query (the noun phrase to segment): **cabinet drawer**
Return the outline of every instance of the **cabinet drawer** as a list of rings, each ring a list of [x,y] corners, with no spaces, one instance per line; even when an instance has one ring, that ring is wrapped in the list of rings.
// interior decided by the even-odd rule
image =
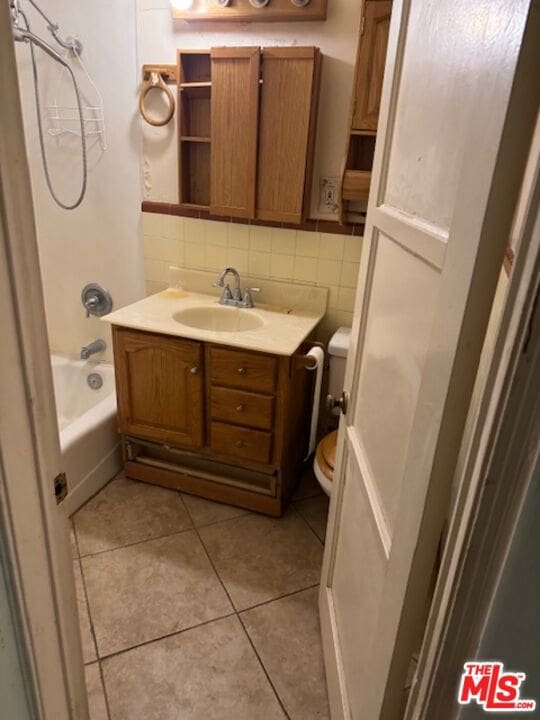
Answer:
[[[273,397],[227,388],[217,387],[211,387],[210,408],[212,419],[243,425],[271,431],[273,423],[273,409],[274,401]]]
[[[271,433],[239,427],[217,422],[211,422],[211,449],[216,453],[268,464],[271,458],[271,451],[272,437]]]
[[[277,359],[271,356],[255,354],[243,351],[230,350],[212,347],[210,351],[210,377],[212,385],[223,385],[266,393],[271,393],[275,390],[276,382]]]

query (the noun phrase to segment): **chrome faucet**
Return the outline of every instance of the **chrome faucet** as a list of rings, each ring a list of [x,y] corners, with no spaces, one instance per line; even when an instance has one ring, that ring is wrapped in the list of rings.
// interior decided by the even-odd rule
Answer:
[[[102,339],[98,339],[81,348],[80,357],[81,360],[85,360],[89,359],[92,355],[105,350],[106,348],[106,343]]]
[[[254,308],[251,292],[261,292],[260,288],[255,287],[246,289],[243,293],[240,284],[240,277],[238,272],[235,268],[227,267],[220,273],[213,287],[220,287],[224,289],[219,301],[219,304],[232,306],[242,308]],[[232,292],[228,283],[224,283],[228,274],[233,274],[235,284]]]

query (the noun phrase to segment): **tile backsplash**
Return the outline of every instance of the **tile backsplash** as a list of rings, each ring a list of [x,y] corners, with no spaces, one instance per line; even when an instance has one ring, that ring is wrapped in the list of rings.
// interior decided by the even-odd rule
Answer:
[[[362,241],[361,237],[224,222],[152,213],[143,213],[145,273],[147,295],[157,292],[167,286],[169,265],[220,272],[226,265],[250,276],[325,287],[329,289],[328,310],[320,326],[319,339],[326,342],[337,327],[351,325]]]

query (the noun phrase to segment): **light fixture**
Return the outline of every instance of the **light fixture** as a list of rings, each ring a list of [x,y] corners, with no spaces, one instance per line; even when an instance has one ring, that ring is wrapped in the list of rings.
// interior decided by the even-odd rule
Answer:
[[[195,0],[171,0],[171,4],[173,8],[178,11],[186,11],[191,9]]]

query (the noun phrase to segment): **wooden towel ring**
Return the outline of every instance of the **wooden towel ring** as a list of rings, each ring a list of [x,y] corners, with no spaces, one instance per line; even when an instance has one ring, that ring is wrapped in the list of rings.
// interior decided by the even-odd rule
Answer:
[[[175,103],[174,96],[164,80],[162,74],[155,72],[151,72],[141,91],[139,102],[140,113],[146,122],[153,126],[163,126],[169,123],[175,112]],[[144,102],[147,95],[152,89],[159,89],[165,94],[168,100],[169,106],[167,113],[164,118],[158,119],[152,118],[148,115],[144,106]]]

